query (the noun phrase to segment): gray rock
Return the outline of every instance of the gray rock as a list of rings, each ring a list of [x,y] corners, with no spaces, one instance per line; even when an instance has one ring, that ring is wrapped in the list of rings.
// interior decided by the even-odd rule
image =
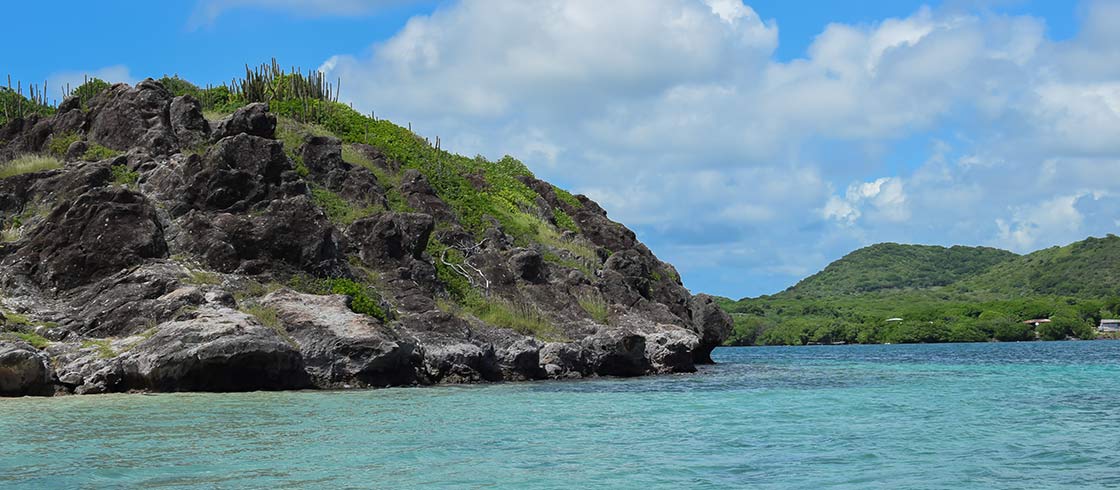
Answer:
[[[89,147],[88,143],[79,139],[69,145],[65,153],[65,161],[75,161],[81,159],[87,151]]]
[[[284,328],[299,347],[312,380],[317,387],[334,388],[343,386],[376,387],[416,384],[420,359],[415,340],[402,338],[390,328],[371,317],[351,312],[347,305],[348,298],[340,295],[317,296],[282,289],[261,299],[261,304],[275,309]]]
[[[711,353],[714,348],[719,346],[729,337],[734,324],[730,316],[717,305],[712,297],[704,294],[693,296],[690,303],[690,309],[692,313],[692,321],[691,328],[699,335],[699,344],[692,354],[697,364],[712,364]]]
[[[33,347],[27,343],[0,340],[0,396],[47,396],[53,394],[52,373],[48,360]]]
[[[646,357],[646,338],[640,334],[622,329],[610,328],[580,340],[580,345],[584,350],[591,368],[595,373],[601,375],[626,377],[639,376],[653,371],[651,363]]]
[[[173,98],[169,107],[169,118],[172,130],[181,148],[189,148],[207,141],[210,136],[210,129],[209,124],[203,115],[201,103],[191,95],[185,95]]]
[[[130,87],[125,84],[117,84],[95,96],[90,102],[89,128],[88,133],[89,139],[112,149],[124,151],[139,146],[154,155],[164,155],[172,153],[179,148],[169,117],[169,107],[173,96],[161,85],[150,78]]]
[[[403,213],[389,212],[356,221],[347,229],[347,235],[359,250],[362,261],[372,266],[391,264],[406,258],[420,259],[427,246],[434,224],[432,217],[421,213]]]
[[[276,116],[268,112],[268,105],[264,103],[253,103],[238,109],[234,113],[218,122],[212,132],[212,138],[216,140],[240,134],[246,134],[270,139],[274,138],[276,125]]]
[[[160,324],[154,336],[140,342],[121,358],[128,386],[134,389],[149,389],[155,391],[238,391],[296,389],[310,386],[302,357],[297,349],[273,329],[262,325],[256,318],[241,312],[224,308],[207,306],[200,309],[193,319]]]

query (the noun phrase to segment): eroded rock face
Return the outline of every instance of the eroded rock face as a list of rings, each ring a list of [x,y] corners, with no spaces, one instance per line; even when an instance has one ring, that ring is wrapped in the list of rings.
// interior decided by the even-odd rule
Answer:
[[[710,296],[702,294],[693,297],[690,306],[692,313],[692,328],[699,336],[700,344],[694,352],[695,362],[699,364],[712,364],[711,354],[712,350],[720,345],[727,339],[731,332],[734,324],[730,316],[718,306]]]
[[[405,213],[387,212],[376,216],[356,221],[348,228],[347,233],[351,241],[358,247],[361,259],[365,263],[376,266],[408,258],[419,259],[427,246],[435,222],[430,215],[419,213]]]
[[[0,396],[45,396],[53,394],[54,390],[50,365],[48,359],[42,355],[32,346],[23,342],[16,342],[0,340]]]
[[[210,126],[203,115],[201,103],[189,94],[172,99],[169,109],[169,118],[172,130],[181,148],[189,148],[204,142],[210,138]]]
[[[80,286],[151,259],[166,257],[168,252],[163,228],[150,202],[142,195],[120,187],[94,188],[71,202],[65,202],[58,206],[30,236],[26,244],[15,254],[3,262],[8,278],[17,275],[28,278],[37,285],[46,289],[65,290]]]
[[[234,310],[217,307],[207,307],[199,310],[195,318],[161,324],[152,336],[134,346],[121,360],[128,387],[135,389],[149,389],[155,391],[244,391],[294,389],[304,388],[310,385],[302,357],[297,349],[273,329],[262,325],[252,316]]]
[[[376,387],[406,385],[417,383],[417,370],[421,361],[415,340],[402,338],[392,329],[369,316],[353,313],[347,306],[348,298],[341,295],[318,296],[283,290],[271,294],[262,300],[262,304],[274,308],[283,327],[298,346],[313,382],[318,387]]]
[[[90,110],[88,135],[89,139],[109,148],[122,151],[139,146],[156,155],[170,154],[179,147],[170,119],[170,107],[173,96],[161,84],[149,78],[132,87],[118,83],[90,100]]]
[[[221,139],[213,145],[202,158],[193,158],[186,161],[180,173],[187,186],[183,189],[179,179],[168,178],[163,193],[169,195],[179,195],[183,204],[172,209],[178,214],[194,209],[234,212],[244,212],[255,204],[287,194],[304,193],[304,187],[296,185],[292,164],[284,153],[281,142],[243,133]],[[284,187],[287,182],[293,182],[292,186]]]
[[[235,136],[239,134],[245,134],[270,139],[275,136],[276,116],[268,112],[268,105],[264,103],[253,103],[237,109],[234,113],[218,122],[213,130],[212,139],[219,140],[231,136]]]

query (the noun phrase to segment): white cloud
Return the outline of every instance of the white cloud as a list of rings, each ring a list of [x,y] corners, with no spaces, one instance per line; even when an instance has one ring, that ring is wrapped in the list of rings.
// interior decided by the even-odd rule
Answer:
[[[60,101],[63,97],[63,92],[68,88],[74,90],[88,79],[98,78],[110,83],[126,83],[133,84],[137,82],[130,72],[129,67],[122,65],[115,65],[91,70],[75,70],[53,73],[48,76],[47,82],[51,97],[57,96]]]
[[[521,157],[542,177],[599,199],[612,216],[636,228],[683,271],[712,270],[713,249],[697,243],[750,244],[758,263],[737,255],[732,259],[761,274],[813,269],[859,245],[882,240],[945,243],[1000,243],[1018,250],[1054,244],[1113,224],[1114,218],[1078,211],[1085,188],[1120,194],[1120,38],[1113,26],[1120,22],[1117,2],[1086,2],[1084,26],[1073,40],[1048,40],[1045,22],[1039,18],[921,8],[909,16],[862,25],[830,24],[813,40],[802,59],[774,61],[778,26],[738,0],[499,1],[463,0],[410,20],[396,36],[372,46],[368,55],[340,54],[325,61],[321,69],[345,80],[343,96],[360,107],[442,138],[446,149],[495,157],[508,153]]]

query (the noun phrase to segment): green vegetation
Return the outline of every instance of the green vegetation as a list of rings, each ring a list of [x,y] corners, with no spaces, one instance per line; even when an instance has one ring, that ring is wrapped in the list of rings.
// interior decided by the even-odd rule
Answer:
[[[81,347],[82,349],[93,348],[98,356],[98,357],[106,359],[117,357],[117,352],[112,348],[110,339],[91,339],[82,342]]]
[[[896,289],[922,289],[950,284],[964,277],[984,271],[997,264],[1016,258],[1014,253],[991,248],[954,246],[950,248],[931,246],[882,243],[859,249],[829,265],[822,271],[799,282],[788,292],[809,296],[826,296],[869,292]]]
[[[63,164],[56,158],[51,156],[35,155],[24,155],[8,162],[0,163],[0,179],[11,177],[24,174],[60,168]]]
[[[65,156],[70,146],[75,142],[79,141],[80,137],[76,134],[71,132],[52,136],[47,146],[48,153],[52,155],[60,158]],[[81,160],[86,161],[99,161],[109,159],[117,156],[121,153],[93,142],[87,142],[87,150],[81,155]]]
[[[469,311],[484,322],[500,327],[508,328],[520,333],[544,339],[554,338],[557,331],[545,314],[531,304],[520,302],[512,302],[495,298],[490,298],[484,300]]]
[[[886,343],[1051,340],[1096,338],[1095,328],[1102,317],[1120,317],[1120,286],[1113,280],[1120,272],[1120,238],[1110,235],[1104,238],[1092,238],[1063,247],[1054,247],[1023,256],[992,249],[960,247],[946,248],[882,244],[855,251],[781,294],[737,301],[721,300],[721,305],[734,317],[735,325],[730,343],[740,345],[780,345],[816,343]],[[1026,320],[1049,319],[1035,327]]]
[[[132,188],[135,187],[139,179],[139,172],[131,170],[126,165],[114,165],[111,168],[113,182],[117,184]]]
[[[213,272],[201,270],[190,270],[187,277],[183,281],[184,283],[194,285],[218,285],[222,284],[222,276]]]
[[[5,125],[13,119],[27,117],[33,114],[48,116],[55,113],[55,108],[48,103],[45,94],[45,90],[40,90],[34,85],[24,86],[18,81],[16,86],[0,87],[0,126]],[[24,87],[29,91],[26,95],[23,91]]]
[[[35,333],[13,332],[9,334],[16,339],[26,342],[39,350],[46,348],[51,342],[47,339]]]
[[[323,210],[331,221],[337,224],[345,226],[359,219],[372,215],[381,210],[379,206],[369,206],[361,207],[355,206],[333,192],[324,188],[313,186],[311,191],[313,202]]]
[[[577,295],[577,300],[582,309],[586,312],[597,322],[603,324],[607,324],[609,316],[609,306],[603,297],[597,292],[589,293],[585,292]]]
[[[384,322],[388,320],[388,316],[382,307],[380,295],[371,286],[346,278],[332,278],[322,279],[303,276],[296,276],[289,282],[289,286],[298,291],[313,294],[341,294],[349,297],[349,307],[353,312],[370,316],[378,319]]]

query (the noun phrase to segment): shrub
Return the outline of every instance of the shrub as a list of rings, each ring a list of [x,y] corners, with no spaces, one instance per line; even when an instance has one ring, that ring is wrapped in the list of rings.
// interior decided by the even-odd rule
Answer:
[[[99,161],[109,159],[118,156],[120,152],[92,142],[88,142],[88,149],[82,154],[82,160],[87,161]]]
[[[132,188],[135,186],[139,178],[139,173],[130,169],[124,165],[114,165],[111,168],[113,182],[117,184]]]
[[[5,163],[0,163],[0,179],[31,173],[60,168],[62,164],[58,159],[50,156],[32,155],[25,155]]]
[[[380,305],[380,295],[371,287],[348,278],[339,278],[317,279],[304,276],[296,276],[289,282],[289,286],[298,291],[313,294],[341,294],[349,297],[349,309],[355,313],[364,314],[376,318],[384,322],[388,320],[388,316]]]

